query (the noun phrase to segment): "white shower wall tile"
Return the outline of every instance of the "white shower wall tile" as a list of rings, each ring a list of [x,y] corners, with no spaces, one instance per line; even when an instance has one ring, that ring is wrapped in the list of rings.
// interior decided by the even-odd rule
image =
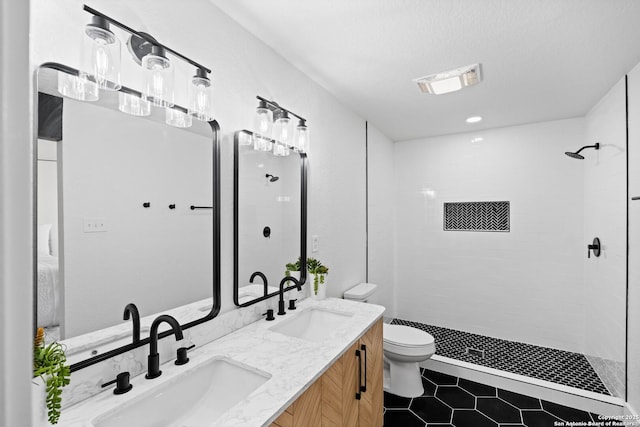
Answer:
[[[626,289],[626,128],[626,106],[625,83],[623,78],[591,110],[586,117],[586,137],[584,145],[601,144],[599,150],[585,150],[584,186],[585,190],[584,210],[585,214],[584,227],[584,245],[592,242],[593,238],[599,237],[602,243],[602,252],[600,257],[583,258],[585,277],[584,293],[587,298],[587,312],[585,328],[589,335],[585,345],[585,353],[609,360],[622,361],[625,357]]]

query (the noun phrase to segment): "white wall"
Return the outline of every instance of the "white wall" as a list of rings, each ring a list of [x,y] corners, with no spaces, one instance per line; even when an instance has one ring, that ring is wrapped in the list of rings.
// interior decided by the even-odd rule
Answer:
[[[394,193],[393,142],[369,123],[368,128],[368,268],[368,281],[378,285],[377,292],[369,301],[386,307],[385,317],[394,317],[396,312],[395,301],[394,253],[395,249],[394,202]]]
[[[629,262],[628,329],[627,333],[628,339],[627,347],[628,365],[627,371],[628,385],[627,391],[628,400],[636,412],[640,414],[640,200],[629,201]],[[635,197],[640,196],[640,64],[628,74],[629,125],[629,197]]]
[[[583,164],[564,155],[564,151],[573,151],[584,144],[584,119],[558,121],[484,131],[480,134],[461,134],[397,143],[395,147],[397,258],[396,268],[398,317],[490,336],[580,352],[584,345],[585,304],[583,298],[583,257],[587,255],[583,237]],[[511,201],[511,232],[469,232],[443,231],[443,202]],[[480,142],[471,142],[477,135],[485,138]]]
[[[33,208],[31,191],[33,174],[32,149],[32,76],[27,72],[29,64],[29,2],[0,0],[0,112],[0,207],[0,299],[0,427],[31,426],[31,396],[30,383],[32,371],[32,262],[33,252],[32,237],[33,218],[28,214]]]
[[[594,237],[599,237],[603,246],[601,257],[584,258],[584,292],[587,314],[585,321],[585,353],[617,362],[623,362],[625,357],[624,351],[626,312],[626,142],[625,82],[623,77],[599,102],[586,116],[586,138],[583,145],[601,144],[600,150],[586,149],[581,153],[584,157],[584,231],[583,252]]]

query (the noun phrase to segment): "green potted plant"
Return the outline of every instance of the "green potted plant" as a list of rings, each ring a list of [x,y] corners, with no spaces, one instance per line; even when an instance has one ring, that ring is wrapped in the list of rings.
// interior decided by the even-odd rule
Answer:
[[[291,272],[300,272],[300,256],[297,261],[293,263],[287,263],[285,266],[285,276],[287,277],[291,276]],[[295,278],[299,278],[299,276]]]
[[[313,277],[313,285],[311,294],[311,298],[322,299],[326,297],[326,290],[325,277],[328,273],[329,269],[325,266],[318,260],[314,258],[307,258],[307,270]]]
[[[50,424],[57,424],[60,416],[62,388],[70,383],[70,369],[66,362],[65,349],[63,345],[57,342],[53,342],[49,344],[44,344],[44,332],[43,328],[38,328],[34,342],[33,355],[33,378],[37,377],[41,378],[46,387],[46,403],[48,420]]]

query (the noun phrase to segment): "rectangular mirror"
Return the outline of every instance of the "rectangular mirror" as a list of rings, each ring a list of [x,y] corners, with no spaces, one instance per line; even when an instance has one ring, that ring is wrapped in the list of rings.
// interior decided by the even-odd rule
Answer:
[[[124,87],[119,91],[99,91],[99,101],[85,102],[61,96],[58,85],[77,76],[77,71],[58,64],[46,64],[38,70],[39,112],[39,137],[37,143],[37,196],[36,211],[37,245],[34,301],[35,327],[45,327],[46,340],[65,343],[72,370],[148,342],[148,328],[153,318],[162,313],[171,314],[186,328],[213,318],[219,310],[219,204],[218,123],[193,120],[193,125],[185,130],[165,124],[165,108],[151,107],[150,116],[138,117],[119,111],[122,96],[136,92]],[[130,303],[137,305],[141,319],[141,343],[133,344],[131,320],[123,320],[124,307]]]
[[[287,156],[276,156],[270,151],[254,150],[252,133],[245,130],[235,133],[234,145],[234,303],[242,308],[278,294],[280,281],[285,277],[288,263],[294,263],[299,259],[306,260],[306,245],[307,161],[306,154],[293,152]],[[304,284],[306,280],[306,262],[302,263],[301,273],[290,273]]]

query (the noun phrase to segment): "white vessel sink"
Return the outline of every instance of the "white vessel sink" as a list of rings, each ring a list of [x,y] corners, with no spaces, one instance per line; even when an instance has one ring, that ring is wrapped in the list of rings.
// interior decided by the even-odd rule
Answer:
[[[323,341],[331,337],[336,329],[342,325],[353,315],[352,313],[340,312],[314,307],[297,313],[278,324],[270,328],[271,331],[294,337],[316,342]]]
[[[195,427],[209,425],[267,381],[271,375],[238,363],[226,358],[214,358],[202,366],[188,371],[181,375],[161,383],[141,396],[137,397],[122,405],[93,419],[92,427],[122,427],[126,426],[145,427]]]

